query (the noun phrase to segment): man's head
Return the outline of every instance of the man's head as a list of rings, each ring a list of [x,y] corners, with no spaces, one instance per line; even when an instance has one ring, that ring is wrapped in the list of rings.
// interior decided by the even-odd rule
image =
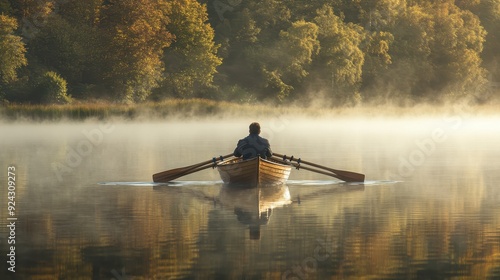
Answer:
[[[256,122],[254,122],[250,124],[249,129],[250,134],[258,134],[256,135],[260,134],[261,130],[260,128],[260,124]]]

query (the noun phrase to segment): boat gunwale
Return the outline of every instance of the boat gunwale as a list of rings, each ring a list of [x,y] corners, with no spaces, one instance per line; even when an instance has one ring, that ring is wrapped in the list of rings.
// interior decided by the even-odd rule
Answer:
[[[255,158],[244,160],[242,159],[238,161],[236,161],[234,160],[237,160],[241,158],[237,158],[227,159],[217,164],[217,167],[228,167],[234,165],[241,164],[253,161],[259,159],[259,157],[255,157]],[[290,164],[286,165],[278,162],[267,159],[260,158],[260,160],[271,164],[283,167],[290,167],[291,169],[292,165]],[[231,162],[233,161],[235,161],[235,162]]]

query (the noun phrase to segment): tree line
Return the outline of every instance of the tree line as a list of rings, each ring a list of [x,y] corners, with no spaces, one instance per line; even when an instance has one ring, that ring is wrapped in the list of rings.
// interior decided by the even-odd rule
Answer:
[[[495,89],[492,82],[500,80],[500,71],[498,66],[500,41],[500,1],[495,0],[266,0],[45,0],[0,0],[0,100],[23,103],[67,103],[73,100],[105,100],[130,103],[171,98],[202,98],[242,102],[303,103],[320,102],[327,105],[345,105],[369,102],[437,101],[472,96],[479,101],[488,101]]]

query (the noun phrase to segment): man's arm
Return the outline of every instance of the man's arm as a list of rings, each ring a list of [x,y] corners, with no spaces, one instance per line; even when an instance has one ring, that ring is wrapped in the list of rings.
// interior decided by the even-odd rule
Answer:
[[[236,157],[241,157],[242,155],[240,149],[242,140],[239,140],[237,146],[234,151],[233,154]]]
[[[273,154],[270,146],[269,141],[266,140],[267,143],[265,144],[267,144],[266,155],[268,158],[272,157]]]

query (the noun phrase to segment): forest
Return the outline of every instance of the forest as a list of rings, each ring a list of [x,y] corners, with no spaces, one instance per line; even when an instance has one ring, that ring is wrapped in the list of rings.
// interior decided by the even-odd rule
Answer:
[[[389,103],[398,104],[437,103],[467,98],[479,103],[498,101],[500,76],[500,0],[210,0],[0,0],[0,104],[64,104],[74,102],[104,102],[129,104],[164,100],[197,98],[244,103],[290,104],[336,106]]]

